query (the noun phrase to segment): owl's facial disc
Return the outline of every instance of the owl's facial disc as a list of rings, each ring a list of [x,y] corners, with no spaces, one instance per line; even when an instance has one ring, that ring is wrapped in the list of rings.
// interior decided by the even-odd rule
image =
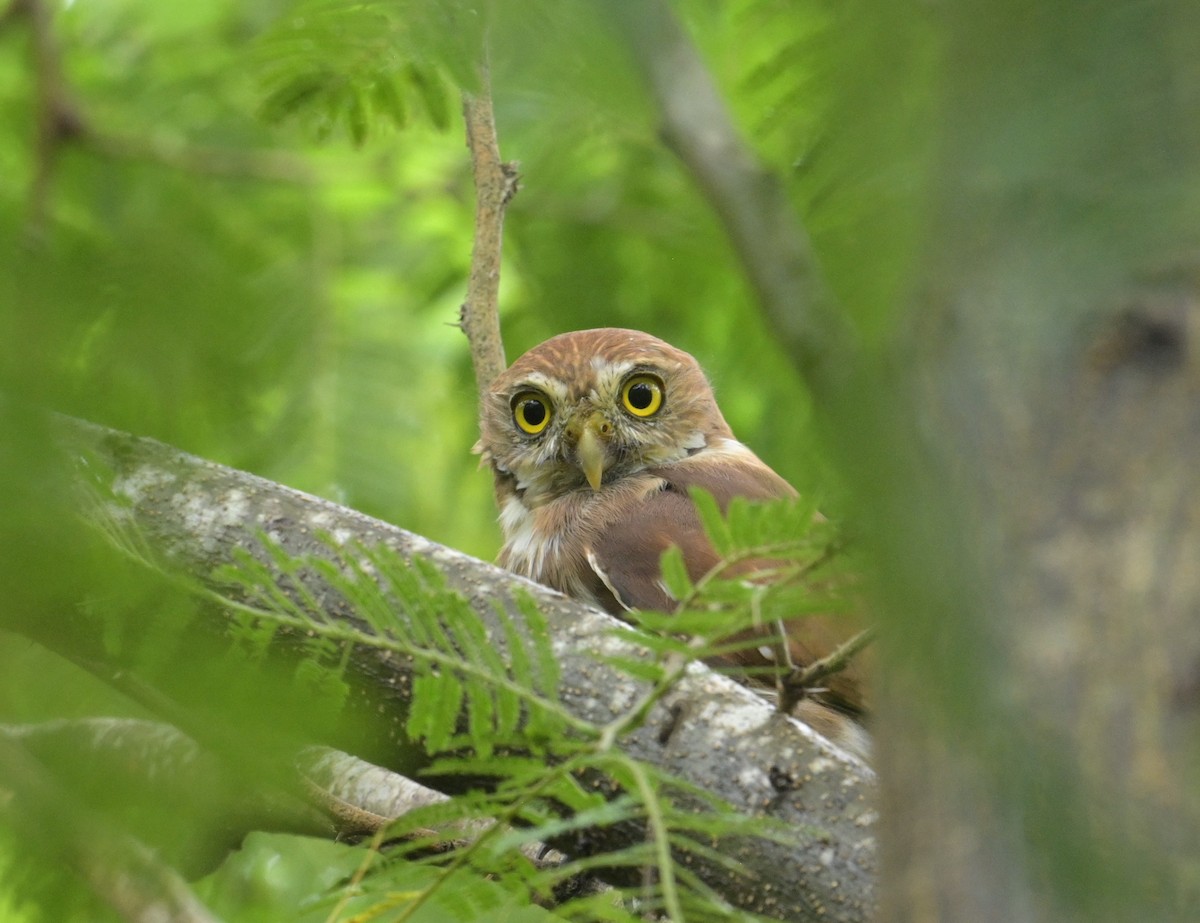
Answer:
[[[575,460],[593,490],[599,490],[602,483],[604,471],[609,462],[609,444],[613,431],[613,425],[604,414],[595,410],[585,418],[575,418],[568,423],[566,429],[568,435],[575,443]]]

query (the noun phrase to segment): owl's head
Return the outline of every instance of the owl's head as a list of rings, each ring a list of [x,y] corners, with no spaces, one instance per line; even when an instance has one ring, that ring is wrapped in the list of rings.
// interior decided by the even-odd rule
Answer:
[[[643,469],[676,461],[704,448],[714,439],[732,435],[716,404],[711,387],[694,357],[650,335],[632,330],[605,328],[561,334],[528,351],[493,382],[481,412],[481,439],[477,448],[500,476],[509,478],[531,506],[578,489],[596,490]]]

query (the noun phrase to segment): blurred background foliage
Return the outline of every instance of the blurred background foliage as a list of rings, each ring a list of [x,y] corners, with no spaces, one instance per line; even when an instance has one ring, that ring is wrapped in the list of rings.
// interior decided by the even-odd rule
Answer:
[[[803,491],[828,488],[811,430],[809,397],[763,323],[718,222],[663,146],[631,66],[592,5],[578,0],[522,0],[492,7],[461,2],[293,0],[162,2],[155,0],[20,0],[0,24],[0,408],[5,436],[0,442],[0,541],[11,550],[0,564],[9,628],[0,645],[0,723],[102,713],[144,714],[138,705],[24,638],[118,610],[122,619],[190,619],[191,606],[111,557],[74,520],[70,479],[39,410],[50,409],[170,443],[190,452],[324,496],[489,560],[500,545],[488,475],[477,469],[475,389],[466,341],[455,325],[468,273],[474,203],[458,90],[471,86],[484,18],[491,17],[491,62],[502,155],[520,163],[522,189],[508,211],[500,308],[509,358],[564,330],[610,325],[644,329],[694,353],[708,371],[735,432]],[[759,153],[787,178],[849,299],[865,306],[896,279],[836,262],[837,245],[891,232],[878,202],[836,194],[847,162],[821,138],[829,81],[817,54],[838,4],[689,0],[678,6]],[[157,656],[150,641],[110,630],[104,643],[131,646],[141,667]],[[868,230],[857,220],[868,206],[876,219]],[[887,325],[864,309],[864,324]]]
[[[475,407],[466,343],[454,326],[469,259],[473,200],[455,83],[471,79],[466,58],[479,12],[456,4],[296,2],[170,4],[76,0],[58,8],[52,31],[61,51],[64,91],[85,121],[84,136],[57,149],[43,198],[34,202],[38,94],[28,30],[12,20],[0,36],[4,131],[0,143],[0,226],[4,243],[0,301],[6,343],[0,372],[7,395],[142,434],[334,499],[486,558],[497,548],[487,477],[474,469]],[[586,3],[507,4],[493,34],[493,69],[502,154],[520,162],[524,185],[508,214],[502,307],[509,359],[556,332],[613,324],[647,329],[695,353],[711,374],[735,431],[802,488],[820,483],[798,380],[767,334],[716,221],[658,139],[629,67]],[[769,161],[790,175],[798,199],[820,200],[832,178],[806,166],[818,144],[819,96],[799,45],[817,41],[826,12],[787,3],[684,4],[684,8],[741,117]],[[847,233],[841,205],[826,194],[814,228],[826,239]],[[868,273],[847,273],[853,285],[868,285]]]

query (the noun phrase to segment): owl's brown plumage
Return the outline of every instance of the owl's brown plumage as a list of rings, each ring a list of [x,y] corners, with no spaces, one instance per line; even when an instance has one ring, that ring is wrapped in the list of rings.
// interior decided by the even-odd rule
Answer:
[[[722,415],[706,377],[693,357],[650,335],[632,330],[606,328],[561,334],[530,350],[492,383],[482,408],[480,452],[493,469],[504,540],[499,562],[511,570],[618,614],[630,608],[673,609],[675,602],[661,582],[659,564],[663,550],[678,545],[692,579],[698,579],[718,562],[687,491],[694,486],[705,489],[724,510],[732,498],[768,499],[795,496],[793,488],[736,439]],[[792,656],[801,665],[830,652],[846,632],[822,618],[793,623]],[[837,704],[855,709],[862,704],[857,676],[840,675],[830,687]]]

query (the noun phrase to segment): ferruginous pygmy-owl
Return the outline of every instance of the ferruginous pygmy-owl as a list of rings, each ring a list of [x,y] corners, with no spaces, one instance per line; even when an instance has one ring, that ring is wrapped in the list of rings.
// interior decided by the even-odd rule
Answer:
[[[504,544],[498,561],[509,569],[616,614],[634,608],[670,611],[677,604],[660,579],[660,556],[670,545],[678,545],[691,578],[697,580],[719,562],[689,495],[689,487],[703,487],[723,509],[734,496],[763,500],[797,495],[793,488],[734,437],[695,358],[648,334],[631,330],[607,328],[560,334],[529,351],[493,382],[483,402],[479,450],[494,472]],[[804,699],[797,714],[833,738],[849,744],[860,731],[838,711],[862,708],[859,678],[852,671],[834,676],[824,697]],[[788,623],[792,660],[801,666],[829,652],[850,633],[833,619],[806,618]],[[748,658],[769,656],[770,647],[748,650]]]

